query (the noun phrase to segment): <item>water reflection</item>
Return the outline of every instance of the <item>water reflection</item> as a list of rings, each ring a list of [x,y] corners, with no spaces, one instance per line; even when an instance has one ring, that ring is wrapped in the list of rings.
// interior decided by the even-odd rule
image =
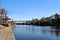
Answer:
[[[60,36],[60,26],[56,26],[51,28],[53,29],[50,31],[53,31],[57,37]]]
[[[14,34],[16,38],[16,40],[60,40],[60,28],[56,28],[59,26],[54,27],[50,27],[48,26],[44,27],[42,26],[38,26],[26,25],[17,25],[16,28],[13,29]]]
[[[44,29],[41,31],[45,34],[46,32],[46,34],[50,32],[52,36],[53,34],[56,38],[56,40],[60,40],[60,26],[53,26],[55,27],[50,27],[49,31],[48,29]]]
[[[60,36],[60,26],[55,26],[51,28],[55,30],[51,30],[55,33],[55,35],[57,38],[57,40],[60,40],[59,38]]]

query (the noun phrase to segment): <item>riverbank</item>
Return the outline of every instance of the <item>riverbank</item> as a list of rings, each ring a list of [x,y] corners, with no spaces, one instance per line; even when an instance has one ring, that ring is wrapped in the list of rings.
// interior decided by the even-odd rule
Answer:
[[[10,27],[3,27],[3,28],[2,27],[0,28],[1,29],[0,31],[0,40],[15,40],[15,38],[13,32],[12,32],[12,27],[10,26]],[[1,28],[2,28],[2,29]]]

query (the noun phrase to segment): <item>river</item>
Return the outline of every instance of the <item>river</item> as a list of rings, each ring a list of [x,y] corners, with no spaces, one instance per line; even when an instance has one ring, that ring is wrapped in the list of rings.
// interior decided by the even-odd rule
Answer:
[[[60,30],[59,30],[55,28],[53,28],[49,26],[39,26],[27,25],[17,25],[15,26],[17,27],[13,28],[13,32],[15,36],[16,40],[60,40]]]

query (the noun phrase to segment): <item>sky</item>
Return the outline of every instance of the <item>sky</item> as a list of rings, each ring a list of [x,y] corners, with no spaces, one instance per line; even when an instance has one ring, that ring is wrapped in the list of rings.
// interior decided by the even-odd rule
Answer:
[[[7,14],[9,18],[13,19],[14,20],[30,20],[34,18],[38,18],[39,19],[43,17],[48,17],[56,13],[60,14],[60,0],[1,0],[0,5],[1,8],[5,8],[8,12],[8,14]]]

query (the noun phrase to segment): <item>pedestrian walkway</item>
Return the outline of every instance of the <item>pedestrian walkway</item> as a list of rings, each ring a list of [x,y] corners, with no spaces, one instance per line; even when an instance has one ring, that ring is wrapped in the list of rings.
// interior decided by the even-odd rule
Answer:
[[[7,27],[0,30],[0,40],[15,40],[14,33],[13,35],[12,28],[11,27]]]

